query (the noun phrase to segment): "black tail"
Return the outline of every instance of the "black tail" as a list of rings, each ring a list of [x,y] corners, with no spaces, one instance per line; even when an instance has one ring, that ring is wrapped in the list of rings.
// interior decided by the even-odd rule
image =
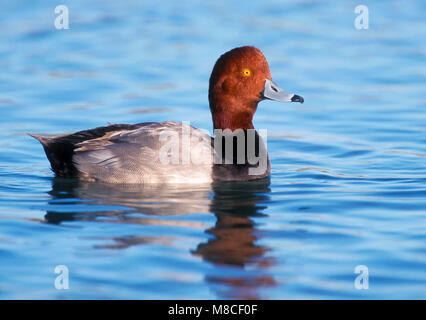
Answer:
[[[42,145],[49,161],[50,162],[52,171],[58,176],[63,177],[77,177],[78,173],[77,169],[73,163],[72,159],[74,151],[74,145],[67,141],[63,141],[63,139],[56,139],[55,137],[49,138],[44,137],[40,135],[28,134],[30,136],[38,140]]]

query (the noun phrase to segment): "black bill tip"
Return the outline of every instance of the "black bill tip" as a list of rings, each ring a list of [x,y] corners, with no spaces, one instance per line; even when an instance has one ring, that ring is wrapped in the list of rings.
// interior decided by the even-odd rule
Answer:
[[[292,102],[298,102],[303,103],[304,101],[303,97],[302,97],[298,95],[293,95],[293,97],[291,99]]]

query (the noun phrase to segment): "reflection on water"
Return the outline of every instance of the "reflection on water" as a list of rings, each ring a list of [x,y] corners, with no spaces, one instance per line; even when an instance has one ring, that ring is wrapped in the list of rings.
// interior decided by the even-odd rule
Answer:
[[[214,236],[206,242],[200,243],[191,253],[219,267],[229,267],[243,270],[248,266],[256,272],[241,272],[234,276],[232,272],[221,275],[214,274],[205,276],[205,280],[219,289],[218,295],[230,298],[255,299],[260,297],[257,293],[257,289],[275,284],[275,280],[267,272],[267,268],[273,264],[273,258],[265,256],[269,249],[256,243],[259,237],[253,217],[263,216],[262,211],[267,208],[265,204],[269,200],[270,180],[264,179],[249,183],[216,183],[204,186],[142,185],[119,185],[96,183],[68,179],[54,178],[50,193],[52,197],[45,219],[46,223],[59,224],[65,221],[85,220],[108,223],[123,223],[141,225],[159,225],[178,226],[190,228],[205,228],[207,234]],[[172,234],[156,236],[144,236],[141,228],[142,234],[108,238],[104,238],[108,240],[113,240],[114,244],[96,245],[96,249],[124,249],[134,245],[153,244],[173,245],[174,238]],[[213,213],[217,219],[215,225],[210,228],[201,222],[166,219],[168,217],[205,213]],[[64,205],[68,208],[66,213],[63,209]]]
[[[91,203],[98,206],[103,205],[119,207],[123,207],[123,211],[102,212],[102,215],[117,215],[117,212],[123,213],[136,211],[147,215],[168,216],[184,215],[194,213],[207,212],[210,201],[208,198],[212,188],[208,185],[198,185],[194,186],[188,185],[172,185],[166,186],[162,185],[114,184],[92,183],[71,179],[54,178],[51,192],[50,193],[53,197],[52,205],[63,204],[60,200],[73,199],[86,203]],[[49,222],[55,222],[50,219]]]
[[[257,234],[256,225],[251,218],[262,215],[262,210],[266,209],[265,202],[269,201],[270,183],[269,178],[248,183],[234,183],[224,184],[218,183],[213,186],[214,193],[210,208],[217,218],[216,225],[206,231],[214,237],[206,243],[199,244],[194,253],[201,256],[207,261],[221,265],[230,265],[241,268],[248,266],[255,266],[261,269],[267,269],[274,261],[264,255],[268,252],[268,248],[255,244],[259,237]],[[260,298],[257,294],[257,289],[264,286],[275,285],[275,280],[263,270],[263,272],[254,274],[250,273],[236,276],[224,275],[219,276],[213,275],[206,277],[208,282],[225,285],[225,291],[220,292],[219,296],[224,296],[228,298],[253,299]]]

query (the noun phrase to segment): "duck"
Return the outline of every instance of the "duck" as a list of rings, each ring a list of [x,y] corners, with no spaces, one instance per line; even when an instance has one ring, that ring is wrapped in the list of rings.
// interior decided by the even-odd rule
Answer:
[[[130,184],[186,183],[211,183],[217,181],[248,181],[270,177],[271,167],[269,156],[267,152],[265,132],[261,134],[253,127],[253,118],[259,102],[266,99],[282,102],[304,102],[303,97],[284,91],[272,79],[268,63],[261,50],[253,46],[241,46],[233,49],[221,55],[214,65],[209,81],[208,97],[214,131],[213,138],[204,130],[198,129],[185,122],[168,121],[131,124],[112,124],[69,134],[49,136],[28,133],[40,142],[51,165],[51,169],[57,177],[78,179],[95,182]]]

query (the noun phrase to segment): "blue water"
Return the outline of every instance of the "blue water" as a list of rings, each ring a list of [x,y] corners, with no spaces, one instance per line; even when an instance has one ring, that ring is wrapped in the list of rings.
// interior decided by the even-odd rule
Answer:
[[[369,9],[369,29],[357,30],[354,26],[356,1],[164,1],[160,2],[75,0],[68,2],[70,30],[54,29],[56,1],[13,1],[0,2],[0,299],[90,299],[95,298],[118,299],[300,299],[367,299],[426,298],[426,49],[425,1],[362,1]],[[267,57],[274,81],[285,89],[305,97],[305,104],[260,103],[254,124],[257,129],[267,129],[272,168],[270,181],[218,184],[210,186],[131,187],[96,184],[54,178],[40,144],[25,133],[64,133],[95,127],[109,123],[135,123],[147,121],[184,120],[199,128],[212,129],[207,97],[209,74],[218,56],[233,47],[250,44],[259,47]],[[69,272],[69,289],[55,289],[55,266],[65,265]],[[357,289],[355,267],[361,265],[368,267],[368,289]]]

